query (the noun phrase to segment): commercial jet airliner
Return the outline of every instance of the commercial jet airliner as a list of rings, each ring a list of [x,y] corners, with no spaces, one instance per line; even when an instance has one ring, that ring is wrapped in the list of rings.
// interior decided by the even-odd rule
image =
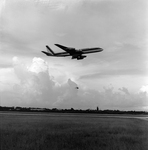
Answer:
[[[99,52],[103,51],[103,49],[98,47],[93,48],[89,48],[77,49],[69,47],[63,46],[59,44],[55,44],[56,46],[64,50],[66,52],[54,53],[54,51],[47,45],[46,44],[47,52],[43,51],[42,52],[48,56],[59,57],[73,56],[72,57],[72,59],[76,59],[78,60],[83,59],[88,56],[82,54],[87,54],[92,53]]]

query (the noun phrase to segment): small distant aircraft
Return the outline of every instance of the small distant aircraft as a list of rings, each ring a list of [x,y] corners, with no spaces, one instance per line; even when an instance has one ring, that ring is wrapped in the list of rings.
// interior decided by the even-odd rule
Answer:
[[[46,44],[47,52],[43,51],[42,52],[48,56],[59,57],[73,56],[72,57],[72,59],[76,59],[78,60],[83,59],[88,56],[82,54],[85,54],[99,52],[103,51],[103,49],[98,47],[92,48],[77,49],[69,47],[64,46],[59,44],[55,44],[56,46],[64,50],[66,52],[54,53],[54,51],[47,45]]]

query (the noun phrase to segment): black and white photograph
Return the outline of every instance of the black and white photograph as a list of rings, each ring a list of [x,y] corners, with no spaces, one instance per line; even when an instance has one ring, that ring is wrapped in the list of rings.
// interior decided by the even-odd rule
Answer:
[[[0,149],[3,150],[148,150],[148,0],[0,0]]]

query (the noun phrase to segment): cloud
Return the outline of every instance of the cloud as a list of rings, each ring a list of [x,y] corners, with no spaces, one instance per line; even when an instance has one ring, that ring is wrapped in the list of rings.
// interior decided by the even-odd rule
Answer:
[[[56,80],[58,78],[50,75],[50,65],[41,58],[33,58],[31,65],[26,65],[26,63],[21,61],[18,57],[13,57],[13,64],[14,72],[16,76],[18,81],[12,85],[10,89],[5,89],[0,92],[1,96],[1,105],[17,106],[38,107],[44,107],[51,108],[55,107],[60,108],[66,108],[89,109],[87,108],[93,109],[98,106],[102,109],[114,109],[131,110],[135,109],[142,110],[148,106],[146,86],[144,86],[140,89],[140,93],[135,93],[129,92],[127,88],[123,87],[118,90],[120,91],[114,91],[114,87],[110,86],[108,87],[104,87],[104,91],[100,91],[88,88],[83,87],[69,78],[67,78],[67,81],[60,84]],[[63,76],[62,74],[58,74],[59,76]]]
[[[0,16],[2,12],[5,7],[6,1],[7,0],[1,0],[0,3]]]
[[[69,12],[71,8],[72,10],[75,6],[76,8],[78,4],[79,5],[84,1],[82,0],[76,0],[78,1],[70,0],[72,1],[66,0],[33,0],[37,3],[41,3],[40,4],[46,5],[51,9],[57,11],[65,11],[69,10]]]
[[[43,59],[39,58],[36,58],[36,56],[33,60],[32,64],[28,69],[29,71],[34,72],[38,74],[39,72],[43,72],[48,71],[48,66],[47,61],[46,63]]]
[[[140,91],[144,92],[148,92],[148,85],[145,85],[141,87]]]
[[[148,85],[144,85],[140,88],[140,92],[147,94],[148,97]]]
[[[127,88],[123,87],[118,89],[128,95],[130,94]]]
[[[50,76],[47,62],[40,58],[34,58],[32,61],[31,65],[29,66],[26,65],[25,62],[20,61],[17,57],[13,57],[13,64],[14,72],[17,77],[19,82],[14,84],[12,89],[6,92],[6,89],[5,92],[4,91],[2,95],[3,95],[2,104],[5,104],[4,98],[7,97],[7,103],[10,99],[5,94],[8,92],[13,94],[15,98],[13,98],[14,102],[15,102],[14,105],[21,104],[19,105],[30,106],[43,107],[47,106],[52,108],[52,104],[60,97],[64,97],[72,94],[73,90],[72,89],[76,90],[77,85],[69,79],[66,83],[61,86],[60,84],[57,84],[58,80],[56,83],[56,78]]]

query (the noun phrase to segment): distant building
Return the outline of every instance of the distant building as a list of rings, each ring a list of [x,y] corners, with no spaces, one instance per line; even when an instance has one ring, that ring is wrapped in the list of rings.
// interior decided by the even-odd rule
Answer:
[[[97,111],[99,111],[99,107],[97,105]]]

